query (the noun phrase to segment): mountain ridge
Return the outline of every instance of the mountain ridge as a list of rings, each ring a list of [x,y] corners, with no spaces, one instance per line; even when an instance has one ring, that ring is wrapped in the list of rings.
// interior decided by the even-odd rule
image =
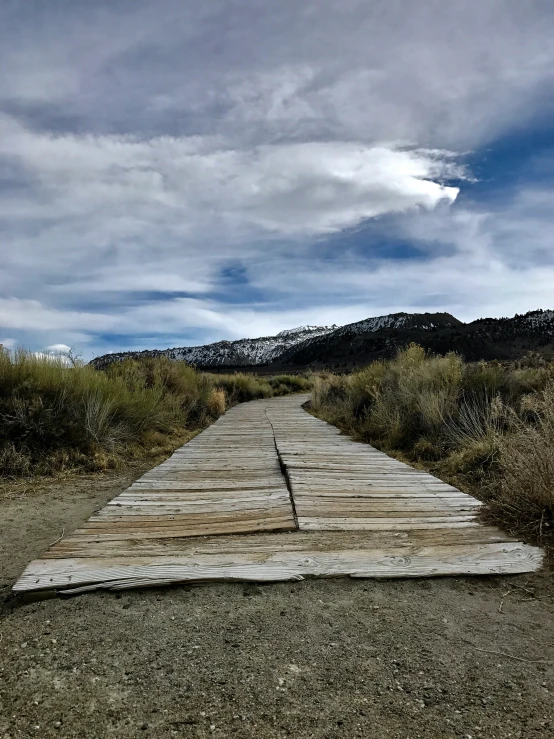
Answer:
[[[119,361],[128,357],[165,356],[170,359],[183,361],[203,367],[233,366],[234,367],[267,364],[273,360],[287,349],[306,340],[334,330],[338,327],[335,325],[326,327],[304,326],[284,330],[273,336],[220,341],[209,344],[189,347],[177,347],[160,350],[146,350],[139,352],[129,351],[103,355],[92,360],[91,364],[95,366],[104,366],[115,361]]]
[[[262,368],[279,371],[307,368],[342,367],[348,368],[393,355],[398,349],[413,341],[434,353],[443,354],[449,351],[457,351],[469,361],[497,359],[502,360],[518,359],[532,351],[547,357],[554,357],[554,310],[536,310],[509,318],[481,318],[466,324],[448,313],[397,313],[372,317],[342,326],[304,326],[284,330],[273,336],[220,341],[211,344],[188,347],[177,347],[160,350],[129,351],[103,355],[92,360],[92,365],[99,369],[126,358],[155,357],[164,356],[176,361],[185,361],[202,369],[251,369]]]

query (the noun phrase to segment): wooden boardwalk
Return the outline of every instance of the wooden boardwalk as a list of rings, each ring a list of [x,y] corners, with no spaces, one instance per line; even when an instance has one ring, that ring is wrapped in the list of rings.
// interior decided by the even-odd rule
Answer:
[[[393,459],[365,444],[357,443],[328,424],[306,413],[301,407],[308,397],[299,395],[238,405],[95,514],[79,529],[50,548],[42,558],[31,563],[14,586],[14,591],[59,590],[72,593],[101,588],[116,589],[190,581],[238,580],[249,581],[297,580],[313,576],[406,577],[441,575],[520,573],[537,570],[542,561],[542,550],[510,539],[497,529],[481,525],[477,518],[480,502],[432,476]]]

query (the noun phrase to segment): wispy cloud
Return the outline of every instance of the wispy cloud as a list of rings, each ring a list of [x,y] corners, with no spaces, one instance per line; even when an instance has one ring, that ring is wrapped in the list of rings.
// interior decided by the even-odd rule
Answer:
[[[401,149],[391,144],[367,146],[345,142],[312,142],[266,145],[238,151],[222,140],[199,137],[156,137],[145,140],[129,136],[56,135],[34,132],[7,118],[0,120],[0,154],[14,158],[34,183],[33,192],[20,192],[0,204],[5,219],[59,223],[80,221],[99,238],[95,217],[101,211],[108,245],[119,239],[135,239],[150,227],[173,227],[181,237],[200,237],[214,220],[223,228],[247,229],[257,227],[281,234],[314,234],[331,232],[386,213],[402,212],[421,206],[432,210],[442,199],[454,203],[459,188],[444,186],[435,180],[462,175],[462,169],[453,162],[451,152]]]

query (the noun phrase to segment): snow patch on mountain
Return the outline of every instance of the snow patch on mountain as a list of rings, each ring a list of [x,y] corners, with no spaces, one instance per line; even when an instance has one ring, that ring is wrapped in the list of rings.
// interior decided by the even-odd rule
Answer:
[[[448,327],[460,325],[460,321],[449,314],[445,313],[439,314],[418,314],[396,313],[366,319],[343,327],[337,330],[337,334],[343,331],[358,333],[366,333],[396,329],[401,329],[416,328],[420,330],[430,330],[440,327]]]
[[[550,324],[554,323],[554,310],[542,310],[540,311],[535,311],[528,313],[522,317],[524,321],[534,327],[542,327],[546,324]]]
[[[166,351],[169,358],[184,360],[190,363],[204,366],[225,365],[259,365],[269,363],[287,349],[307,339],[326,334],[332,332],[337,326],[325,327],[306,326],[282,331],[275,336],[250,339],[242,339],[234,341],[224,341],[204,346],[186,347]]]
[[[275,338],[279,337],[284,338],[301,336],[303,338],[310,336],[321,335],[332,331],[338,328],[336,324],[329,327],[320,327],[308,325],[290,329],[286,329],[278,333]]]
[[[184,361],[190,364],[206,367],[213,366],[242,366],[263,365],[269,363],[288,349],[308,339],[318,337],[332,332],[338,327],[334,325],[321,327],[313,326],[304,326],[285,330],[274,336],[249,339],[248,338],[232,341],[222,341],[200,346],[169,348],[164,350],[148,350],[140,352],[125,352],[107,355],[93,360],[93,364],[100,366],[129,357],[164,356],[172,360]]]

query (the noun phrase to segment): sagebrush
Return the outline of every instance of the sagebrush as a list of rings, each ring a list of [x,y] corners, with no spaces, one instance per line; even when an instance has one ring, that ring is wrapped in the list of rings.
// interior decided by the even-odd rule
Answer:
[[[191,431],[203,428],[236,403],[306,389],[311,385],[308,380],[285,376],[267,379],[245,374],[223,375],[203,374],[184,363],[162,358],[129,359],[109,365],[104,371],[77,363],[69,368],[62,358],[40,357],[22,349],[12,352],[1,349],[0,354],[0,469],[4,475],[48,474],[68,468],[81,467],[92,470],[117,465],[124,459],[146,453],[166,454],[189,437]]]

